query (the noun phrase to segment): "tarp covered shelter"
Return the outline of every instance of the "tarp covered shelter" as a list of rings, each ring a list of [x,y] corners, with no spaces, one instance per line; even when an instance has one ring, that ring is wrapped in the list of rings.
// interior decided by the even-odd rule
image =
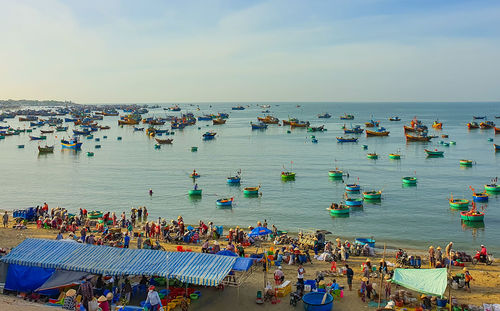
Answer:
[[[392,278],[392,282],[412,290],[422,293],[432,295],[441,296],[444,294],[447,287],[447,268],[429,269],[401,269],[399,268],[394,270],[394,274]]]
[[[45,283],[35,290],[38,291],[42,291],[52,289],[77,285],[81,283],[81,279],[88,276],[89,274],[85,272],[68,271],[62,270],[56,270]]]
[[[9,276],[20,275],[29,275],[37,278],[38,282],[31,282],[37,286],[29,290],[36,289],[46,282],[56,270],[84,272],[89,274],[118,276],[123,275],[139,275],[158,276],[177,279],[183,282],[197,285],[210,286],[217,286],[229,274],[236,262],[237,257],[223,256],[190,252],[171,252],[141,249],[129,249],[52,240],[36,239],[26,239],[0,260],[9,264],[9,270],[7,276],[6,289],[18,290],[9,285],[15,280]],[[38,276],[42,271],[44,276],[43,280]],[[38,271],[30,271],[34,269]]]

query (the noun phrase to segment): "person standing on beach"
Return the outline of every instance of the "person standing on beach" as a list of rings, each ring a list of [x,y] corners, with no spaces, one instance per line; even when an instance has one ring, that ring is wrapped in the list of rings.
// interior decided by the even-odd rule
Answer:
[[[451,252],[453,244],[453,242],[451,242],[446,246],[445,251],[446,258],[450,261],[451,261]],[[447,263],[450,264],[450,263],[451,262]]]
[[[465,280],[465,284],[464,289],[469,292],[471,292],[470,285],[470,281],[473,280],[473,279],[470,273],[467,268],[464,267],[463,271],[464,271]]]
[[[125,235],[124,240],[124,248],[129,248],[130,239],[130,235],[129,237],[128,231]]]
[[[364,277],[363,276],[361,283],[360,290],[361,298],[363,302],[366,302],[367,286],[368,278]]]
[[[350,268],[348,264],[345,265],[346,270],[346,274],[348,286],[350,291],[352,291],[352,284],[354,273],[352,269]]]
[[[82,303],[85,308],[85,310],[89,310],[88,303],[92,300],[94,296],[94,292],[92,283],[88,281],[87,280],[84,276],[81,280],[82,282],[77,292],[77,294],[81,295],[82,297]]]
[[[435,259],[436,263],[438,262],[442,262],[442,255],[441,248],[439,245],[436,249],[435,255]]]
[[[6,210],[3,216],[3,224],[4,228],[6,228],[8,224],[9,216],[7,211]]]
[[[140,249],[142,248],[142,241],[143,243],[142,238],[143,234],[141,233],[139,233],[137,240],[137,248]]]
[[[298,271],[297,269],[298,275],[298,283],[302,285],[304,285],[304,275],[306,271],[305,270],[302,265],[303,264],[299,264]]]
[[[435,261],[436,263],[435,256],[435,251],[433,246],[430,246],[429,249],[429,258],[430,268],[435,267]]]

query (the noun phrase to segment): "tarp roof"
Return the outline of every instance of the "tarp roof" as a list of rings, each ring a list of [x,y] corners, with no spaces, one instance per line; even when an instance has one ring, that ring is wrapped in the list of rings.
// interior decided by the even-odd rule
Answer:
[[[233,270],[236,271],[248,271],[253,264],[254,260],[253,258],[247,258],[239,257],[233,267]]]
[[[82,278],[88,275],[88,273],[84,272],[69,271],[61,270],[56,270],[52,275],[43,285],[39,287],[36,291],[40,291],[57,288],[69,286],[76,285],[80,284]]]
[[[186,283],[208,286],[216,286],[228,275],[236,261],[237,257],[223,256],[190,252],[170,252],[140,249],[127,249],[104,246],[99,246],[61,241],[38,239],[26,239],[0,260],[7,263],[11,264],[85,272],[94,274],[113,275],[151,275],[174,278]]]
[[[407,288],[421,293],[440,296],[444,294],[447,287],[447,268],[431,269],[401,269],[399,268],[394,271],[392,282]]]

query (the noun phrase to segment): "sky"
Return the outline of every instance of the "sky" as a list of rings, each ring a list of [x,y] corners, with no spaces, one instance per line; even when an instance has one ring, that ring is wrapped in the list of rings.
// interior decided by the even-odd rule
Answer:
[[[348,101],[357,102],[376,101],[500,101],[500,1],[428,0],[269,0],[261,1],[239,0],[172,1],[66,0],[0,0],[0,99],[43,99],[70,100],[80,103],[228,102],[237,101]]]

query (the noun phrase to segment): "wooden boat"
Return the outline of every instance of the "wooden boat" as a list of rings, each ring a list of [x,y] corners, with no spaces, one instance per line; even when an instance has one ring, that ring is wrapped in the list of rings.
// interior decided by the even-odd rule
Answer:
[[[345,200],[345,204],[348,206],[355,207],[359,207],[363,206],[363,198],[346,198]]]
[[[226,119],[229,118],[229,114],[227,113],[218,113],[217,117],[218,116],[220,118]]]
[[[233,200],[233,198],[222,198],[224,199],[219,199],[216,201],[216,205],[219,206],[224,207],[228,207],[232,206]]]
[[[463,159],[459,161],[461,167],[462,166],[471,166],[473,165],[473,161],[471,160],[467,160]]]
[[[376,200],[381,199],[381,197],[382,191],[378,191],[372,190],[373,191],[369,191],[363,192],[363,198],[367,200]]]
[[[36,121],[38,120],[38,117],[36,116],[26,116],[24,117],[19,117],[19,121],[23,122],[27,122]]]
[[[110,129],[110,126],[99,126],[99,129],[104,130]]]
[[[485,191],[491,193],[495,193],[500,192],[500,185],[497,185],[496,183],[493,183],[485,185],[484,186]]]
[[[214,118],[213,117],[212,115],[203,115],[205,116],[200,116],[198,117],[198,121],[210,121]]]
[[[291,124],[289,125],[293,128],[295,127],[304,128],[308,127],[310,124],[309,122],[299,121],[293,121],[289,123]]]
[[[92,211],[87,214],[87,218],[91,219],[95,219],[102,218],[103,216],[103,212],[99,211]]]
[[[455,209],[467,209],[469,205],[469,200],[465,199],[454,199],[453,197],[449,199],[449,202],[450,208]]]
[[[78,141],[77,137],[69,140],[61,140],[61,145],[63,149],[67,149],[80,150],[81,148],[82,143]]]
[[[344,215],[349,214],[350,210],[350,206],[345,205],[341,204],[333,203],[332,204],[329,208],[330,214],[331,216]]]
[[[468,130],[469,129],[475,129],[479,128],[479,124],[476,122],[471,122],[467,123]]]
[[[66,127],[58,126],[57,128],[56,126],[56,131],[59,132],[63,132],[68,130],[68,129],[67,125]]]
[[[487,117],[485,116],[473,116],[473,119],[484,119]]]
[[[500,128],[494,127],[494,133],[496,134],[500,134]]]
[[[188,195],[191,196],[201,196],[202,194],[202,189],[192,189],[188,191]]]
[[[324,127],[324,125],[316,127],[308,127],[307,130],[309,132],[322,132],[327,130]]]
[[[351,192],[361,191],[360,190],[361,188],[359,184],[346,184],[345,186],[345,190]]]
[[[282,123],[284,125],[291,125],[291,122],[299,122],[299,120],[295,118],[289,118],[288,120],[284,120],[283,118]]]
[[[415,177],[403,177],[402,179],[402,183],[408,185],[416,185],[417,183],[417,178]]]
[[[202,135],[204,141],[205,140],[210,140],[214,138],[217,133],[213,132],[206,132],[206,133]]]
[[[401,158],[400,154],[396,154],[390,153],[389,156],[390,159],[399,160]]]
[[[473,192],[473,201],[476,202],[487,202],[488,200],[489,194],[485,191],[480,193]]]
[[[233,107],[230,109],[235,110],[245,110],[245,107],[241,106],[235,106],[237,107]]]
[[[82,135],[86,136],[90,134],[92,132],[88,130],[84,130],[86,129],[79,131],[81,130],[75,130],[74,128],[73,133],[75,135]]]
[[[228,184],[239,184],[241,181],[241,177],[238,175],[234,176],[228,177],[227,178],[226,180]]]
[[[442,127],[443,123],[436,120],[436,121],[433,122],[432,127],[435,129],[442,129]]]
[[[343,171],[342,170],[334,169],[336,170],[330,170],[329,173],[328,171],[329,177],[336,178],[342,178],[343,174]]]
[[[264,117],[259,117],[257,118],[258,120],[259,121],[266,124],[279,124],[279,119],[275,117],[269,115]]]
[[[43,147],[42,146],[38,146],[39,153],[53,153],[54,149],[54,146],[49,146],[47,145]]]
[[[500,145],[494,144],[492,145],[494,145],[494,150],[497,151],[495,152],[500,151]]]
[[[247,187],[243,189],[244,196],[245,195],[258,195],[259,193],[260,186],[256,187]]]
[[[175,105],[176,106],[169,107],[168,110],[171,111],[181,111],[181,108],[179,106]]]
[[[375,131],[370,130],[366,130],[366,135],[367,137],[376,136],[388,136],[390,132],[386,130],[386,129],[382,127]]]
[[[428,156],[440,157],[444,155],[444,151],[438,151],[436,148],[434,151],[426,149],[423,150],[427,153],[427,157]]]
[[[127,118],[123,120],[118,120],[118,125],[136,125],[140,122],[139,121],[134,119],[129,119]]]
[[[349,129],[348,129],[344,127],[344,134],[361,134],[365,131],[359,125],[355,125],[357,126],[352,127]]]
[[[288,171],[284,171],[282,172],[281,173],[281,178],[284,180],[295,180],[296,173]]]
[[[353,120],[354,118],[354,116],[349,114],[345,114],[342,116],[340,116],[340,119],[343,120]]]
[[[354,138],[353,136],[353,138],[343,137],[336,137],[338,143],[351,142],[357,142],[358,140],[358,138]]]
[[[54,133],[54,130],[41,130],[40,129],[41,133],[45,134],[49,134]]]
[[[365,123],[365,126],[369,128],[376,127],[378,127],[380,123],[379,121],[370,120],[370,121]]]
[[[484,213],[482,212],[477,211],[474,205],[472,209],[468,211],[464,211],[460,212],[461,218],[461,220],[465,221],[480,222],[484,221]]]
[[[368,159],[378,159],[378,154],[374,153],[368,153],[367,156]]]
[[[490,129],[495,127],[495,123],[494,123],[491,121],[483,121],[485,122],[481,122],[479,125],[481,129]]]
[[[405,134],[406,139],[407,143],[409,141],[413,141],[424,142],[431,141],[429,140],[433,137],[429,136],[420,135],[418,136],[414,136],[407,134]]]
[[[391,117],[390,116],[389,121],[401,121],[401,119],[397,116],[393,116],[395,117]]]
[[[38,137],[34,136],[29,136],[30,138],[30,140],[45,140],[46,138],[47,137],[42,135]]]
[[[226,123],[226,119],[217,118],[212,120],[214,126],[215,125],[221,125]]]
[[[144,128],[140,128],[134,127],[134,131],[144,131]]]
[[[267,129],[268,125],[264,123],[255,123],[251,122],[251,126],[252,130],[258,130]]]
[[[331,118],[331,115],[328,113],[324,113],[322,114],[318,114],[318,118]]]
[[[155,138],[155,140],[156,140],[158,144],[172,144],[173,140],[174,139],[161,139]]]

